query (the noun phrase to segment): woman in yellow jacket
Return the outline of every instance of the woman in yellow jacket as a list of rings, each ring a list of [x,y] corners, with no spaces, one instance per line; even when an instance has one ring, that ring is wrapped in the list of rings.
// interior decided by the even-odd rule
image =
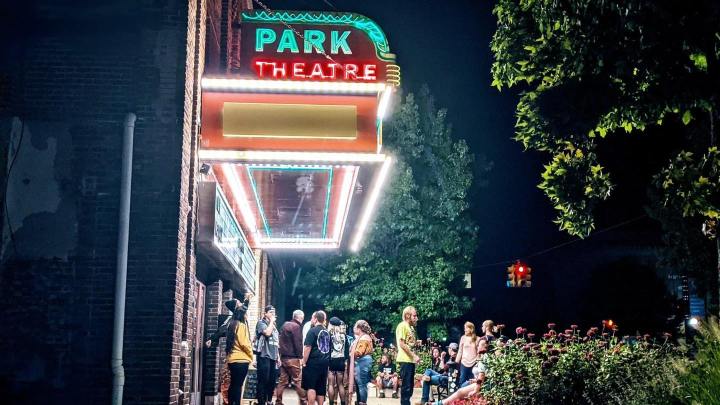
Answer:
[[[217,343],[220,337],[226,336],[226,359],[230,373],[230,386],[228,391],[229,405],[240,405],[242,397],[242,388],[247,375],[249,366],[253,358],[253,354],[248,326],[246,316],[250,300],[254,294],[246,292],[243,303],[236,299],[225,302],[226,307],[232,311],[232,317],[219,328],[205,343],[208,348]]]

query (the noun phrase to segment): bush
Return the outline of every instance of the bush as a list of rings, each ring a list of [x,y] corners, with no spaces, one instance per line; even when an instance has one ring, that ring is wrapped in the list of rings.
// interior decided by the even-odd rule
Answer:
[[[712,319],[707,323],[702,324],[699,331],[700,335],[696,338],[695,345],[697,351],[694,360],[678,359],[674,362],[675,367],[679,374],[680,387],[679,396],[685,403],[695,405],[703,405],[720,404],[720,325],[716,319]]]
[[[673,359],[677,357],[677,349],[668,343],[669,335],[652,342],[648,336],[618,339],[613,334],[601,333],[594,327],[583,337],[576,327],[559,334],[552,329],[537,343],[532,342],[532,335],[518,327],[521,336],[511,342],[495,344],[493,353],[488,356],[485,362],[489,369],[481,394],[491,404],[672,404],[678,388],[672,364]]]

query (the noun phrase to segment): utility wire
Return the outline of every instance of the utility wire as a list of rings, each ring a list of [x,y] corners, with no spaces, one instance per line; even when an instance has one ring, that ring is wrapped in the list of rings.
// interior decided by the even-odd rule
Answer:
[[[568,241],[559,244],[521,257],[527,259],[534,257],[540,256],[557,249],[585,240],[602,233],[618,228],[647,217],[647,213],[642,215],[638,216],[616,224],[607,227],[590,234],[587,238],[578,238]],[[508,264],[514,262],[518,258],[509,259],[475,266],[470,269],[476,269]]]
[[[337,10],[337,8],[328,0],[322,0],[325,4],[332,8],[332,9]]]
[[[7,172],[3,198],[4,202],[5,216],[7,221],[10,239],[12,244],[15,257],[19,257],[13,230],[12,223],[8,206],[8,195],[7,195],[11,178],[12,171],[22,146],[25,130],[25,121],[21,120],[20,136]],[[12,142],[9,142],[9,147],[12,148]]]

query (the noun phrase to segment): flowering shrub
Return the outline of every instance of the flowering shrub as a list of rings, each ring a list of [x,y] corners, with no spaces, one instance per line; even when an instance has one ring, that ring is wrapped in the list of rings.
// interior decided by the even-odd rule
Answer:
[[[720,325],[716,319],[711,319],[700,327],[700,335],[696,340],[696,352],[692,360],[683,358],[677,359],[674,363],[676,369],[679,373],[679,379],[681,384],[680,397],[684,403],[693,404],[720,404]]]
[[[485,383],[482,388],[481,396],[491,404],[671,404],[678,387],[671,362],[677,355],[677,349],[668,343],[669,334],[653,341],[649,336],[617,338],[617,325],[605,324],[603,329],[592,328],[583,335],[575,326],[558,333],[554,324],[548,324],[549,329],[539,341],[533,341],[535,336],[523,328],[516,328],[517,337],[506,344],[501,342],[495,344],[493,353],[484,361],[488,368]]]

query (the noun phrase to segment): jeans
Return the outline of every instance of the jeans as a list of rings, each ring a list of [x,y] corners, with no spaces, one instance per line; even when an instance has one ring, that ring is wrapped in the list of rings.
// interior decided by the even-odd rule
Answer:
[[[357,397],[358,402],[367,404],[368,394],[368,390],[367,386],[371,379],[370,369],[373,361],[371,355],[366,355],[356,360],[354,372],[355,374],[355,382],[357,386]]]
[[[473,371],[472,373],[473,367],[467,367],[461,364],[460,365],[460,371],[459,375],[458,384],[461,386],[467,381],[473,378],[474,378]]]
[[[241,405],[242,390],[245,379],[248,373],[249,363],[229,363],[228,365],[230,372],[230,386],[228,390],[229,405]]]
[[[410,405],[410,400],[413,393],[415,368],[415,363],[400,363],[400,377],[402,381],[400,397],[401,397],[400,404],[403,405]]]
[[[430,381],[422,381],[422,393],[421,402],[425,403],[429,401],[429,397],[430,389],[432,385],[447,386],[448,382],[448,376],[439,373],[431,369],[427,369],[423,375],[430,377]]]
[[[277,376],[276,361],[270,358],[258,356],[257,359],[257,399],[259,405],[263,405],[271,401],[275,390]]]

